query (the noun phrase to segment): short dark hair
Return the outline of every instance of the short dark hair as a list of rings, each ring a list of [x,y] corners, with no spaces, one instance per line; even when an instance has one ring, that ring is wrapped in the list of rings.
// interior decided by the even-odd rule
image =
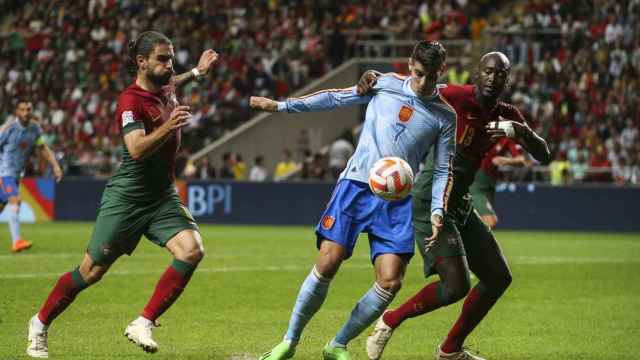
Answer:
[[[423,66],[429,68],[438,68],[445,62],[446,58],[446,51],[444,47],[440,42],[434,41],[420,41],[415,45],[411,55],[411,59],[418,62]]]
[[[19,105],[23,103],[32,104],[32,100],[30,98],[26,97],[19,97],[15,103],[15,108],[18,108]]]
[[[130,60],[130,70],[133,74],[137,72],[138,68],[136,59],[137,55],[148,57],[157,45],[161,44],[172,45],[172,43],[170,39],[162,33],[154,31],[147,31],[140,34],[136,39],[129,42],[128,45],[128,53]]]

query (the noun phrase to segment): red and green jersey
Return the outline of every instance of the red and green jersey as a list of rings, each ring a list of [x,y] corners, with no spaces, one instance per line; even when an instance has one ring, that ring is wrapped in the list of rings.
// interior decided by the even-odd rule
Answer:
[[[498,167],[493,164],[493,159],[498,156],[512,155],[510,157],[516,157],[522,155],[522,146],[512,139],[505,137],[499,140],[486,154],[481,163],[480,169],[493,179],[497,179],[499,175]]]
[[[181,132],[177,130],[153,153],[145,159],[133,160],[123,140],[122,147],[122,164],[108,182],[106,190],[128,201],[141,202],[151,202],[174,192],[175,166],[176,154],[180,144]],[[173,86],[167,86],[157,93],[146,91],[134,83],[127,88],[119,97],[115,120],[123,136],[133,130],[144,129],[147,134],[151,133],[169,119],[171,113],[178,104]]]
[[[468,193],[468,188],[473,182],[477,171],[485,154],[494,146],[495,142],[491,140],[485,127],[489,122],[498,121],[502,118],[523,123],[525,119],[515,106],[499,101],[490,109],[485,109],[481,104],[477,102],[475,85],[443,85],[440,91],[446,100],[454,109],[457,115],[456,146],[456,152],[453,164],[453,186],[449,200],[460,199]],[[419,176],[414,186],[413,195],[425,199],[430,199],[431,193],[433,166],[431,158],[428,158],[424,173]]]

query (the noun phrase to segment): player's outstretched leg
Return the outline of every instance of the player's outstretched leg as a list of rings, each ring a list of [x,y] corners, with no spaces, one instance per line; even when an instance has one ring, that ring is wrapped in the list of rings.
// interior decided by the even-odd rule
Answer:
[[[23,251],[32,247],[32,243],[28,241],[21,238],[20,231],[19,213],[20,209],[19,200],[15,200],[11,199],[9,203],[6,207],[8,212],[8,224],[11,235],[12,241],[12,246],[11,251],[15,253]]]
[[[464,238],[473,236],[473,241],[469,241],[467,248],[470,269],[481,280],[471,291],[465,300],[460,316],[449,333],[445,341],[441,344],[439,352],[443,353],[448,356],[441,356],[437,359],[458,359],[452,356],[458,354],[463,359],[481,359],[470,354],[462,348],[466,338],[484,318],[511,283],[512,277],[509,267],[496,240],[491,232],[478,216],[471,216],[462,234]]]
[[[331,279],[322,276],[315,266],[304,281],[299,291],[290,319],[288,328],[284,340],[268,352],[262,355],[258,360],[275,360],[288,359],[293,357],[297,344],[306,325],[319,309],[324,301],[328,291]]]
[[[271,350],[262,355],[258,360],[279,360],[291,358],[294,354],[302,333],[306,325],[320,308],[326,298],[331,280],[338,270],[341,263],[346,255],[346,250],[343,246],[332,241],[324,240],[321,243],[316,263],[312,270],[305,279],[298,293],[295,304],[290,317],[288,329],[283,341],[277,345]]]
[[[440,275],[441,280],[429,284],[397,308],[385,312],[378,320],[372,332],[367,339],[366,348],[369,359],[376,360],[380,358],[395,329],[399,327],[404,320],[419,316],[455,302],[463,298],[469,290],[470,284],[468,266],[464,257],[460,256],[440,258],[435,267]]]
[[[126,328],[124,334],[129,340],[142,348],[145,352],[154,353],[158,350],[158,345],[152,337],[152,329],[157,326],[156,321],[177,299],[183,291],[204,254],[199,233],[194,230],[184,230],[172,238],[166,245],[175,257],[172,263],[161,277],[157,284],[153,294],[139,317],[132,321]]]
[[[346,351],[347,344],[356,337],[377,319],[392,301],[396,293],[400,290],[406,264],[404,260],[396,254],[382,254],[375,259],[376,277],[376,281],[370,290],[358,301],[345,325],[341,328],[335,338],[331,340],[328,346],[336,349],[341,348]],[[325,347],[325,359],[346,359],[345,355],[341,355],[337,357],[326,356],[327,352]]]
[[[27,334],[28,346],[26,351],[29,356],[37,358],[44,358],[48,357],[48,329],[53,320],[63,312],[74,300],[77,294],[92,284],[100,280],[110,265],[95,265],[88,254],[86,254],[82,264],[74,270],[66,273],[61,276],[38,313],[33,316],[29,321]]]

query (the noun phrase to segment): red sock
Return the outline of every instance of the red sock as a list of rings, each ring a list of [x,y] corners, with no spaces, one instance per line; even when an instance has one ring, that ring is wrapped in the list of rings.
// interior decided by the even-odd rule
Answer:
[[[499,297],[483,291],[478,290],[480,284],[471,290],[466,299],[462,308],[462,311],[457,321],[449,333],[440,349],[446,353],[452,353],[461,351],[464,342],[466,338],[486,315],[491,308],[496,302]]]
[[[172,266],[170,266],[161,277],[157,284],[154,292],[141,315],[147,319],[154,321],[168,309],[182,293],[188,282],[191,277],[191,272],[185,275],[184,275]]]
[[[68,272],[61,276],[38,313],[38,317],[43,324],[48,325],[73,302],[77,294],[87,286],[79,275],[78,268],[72,272]],[[76,280],[78,278],[81,280]]]
[[[445,304],[442,298],[442,285],[440,281],[429,284],[419,291],[419,292],[396,309],[383,313],[383,321],[389,326],[394,329],[400,325],[405,319],[415,317],[439,308]]]

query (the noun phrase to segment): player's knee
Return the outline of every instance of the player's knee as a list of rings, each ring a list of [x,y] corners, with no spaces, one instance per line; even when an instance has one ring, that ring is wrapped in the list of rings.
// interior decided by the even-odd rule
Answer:
[[[338,270],[345,256],[343,248],[336,246],[328,246],[323,244],[320,249],[318,257],[316,263],[316,269],[320,275],[326,278],[330,279],[334,277]]]
[[[91,285],[96,283],[101,280],[106,272],[107,271],[99,268],[94,268],[84,273],[80,271],[83,278],[87,285]]]
[[[395,294],[396,293],[402,288],[402,279],[400,278],[392,278],[390,279],[381,279],[377,280],[378,285],[383,289],[387,291]]]
[[[181,257],[183,258],[182,260],[192,264],[197,264],[203,259],[204,255],[204,251],[202,248],[198,247],[195,247],[185,250]]]
[[[490,281],[485,283],[485,287],[486,285],[488,291],[496,295],[497,296],[501,296],[506,290],[512,282],[512,275],[510,271],[506,271],[506,272],[496,277]]]
[[[316,269],[319,274],[323,277],[329,279],[333,278],[337,272],[342,261],[339,257],[331,256],[325,256],[327,257],[322,257],[317,261],[316,265]]]
[[[464,281],[452,282],[444,283],[444,297],[445,301],[449,304],[454,303],[462,299],[467,295],[470,290],[471,285],[469,280]]]

